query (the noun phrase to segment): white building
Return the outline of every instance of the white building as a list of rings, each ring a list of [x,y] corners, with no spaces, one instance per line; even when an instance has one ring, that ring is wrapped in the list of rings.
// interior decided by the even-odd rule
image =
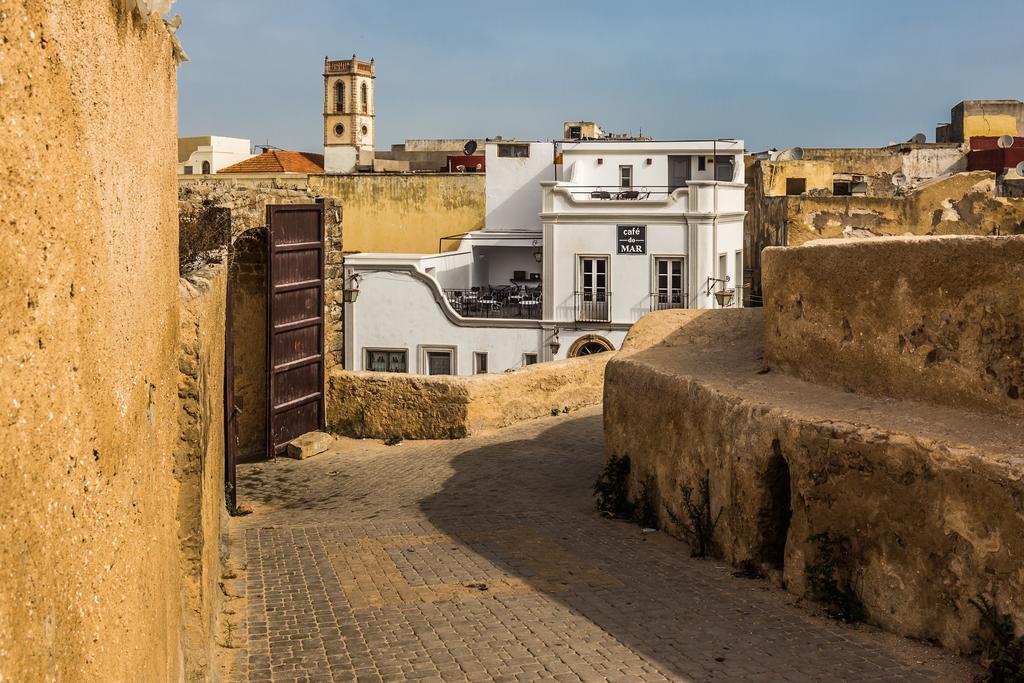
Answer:
[[[252,157],[250,140],[219,136],[178,137],[178,175],[207,174],[216,173],[222,169]]]
[[[651,310],[680,307],[709,308],[741,301],[734,286],[742,276],[742,230],[744,214],[743,144],[740,140],[654,141],[599,139],[556,143],[497,141],[486,144],[486,228],[458,237],[456,250],[433,255],[357,254],[345,257],[347,288],[358,291],[355,302],[346,304],[346,367],[431,374],[499,372],[526,364],[619,348],[631,324]]]

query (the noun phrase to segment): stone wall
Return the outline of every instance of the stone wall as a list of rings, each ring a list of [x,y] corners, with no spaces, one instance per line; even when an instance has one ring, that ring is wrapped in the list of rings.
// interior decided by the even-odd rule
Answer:
[[[1020,238],[970,239],[930,239],[921,243],[902,241],[830,242],[795,251],[798,259],[769,256],[773,275],[766,283],[771,301],[786,300],[784,313],[771,304],[763,309],[659,312],[641,318],[607,368],[604,404],[607,453],[631,456],[630,496],[638,501],[646,487],[664,530],[693,542],[681,491],[707,477],[710,493],[709,513],[720,516],[712,538],[712,555],[765,575],[798,596],[806,594],[808,573],[821,556],[816,534],[827,533],[849,544],[840,566],[848,587],[864,604],[868,621],[895,632],[969,651],[978,627],[978,613],[969,602],[981,594],[994,596],[999,609],[1024,624],[1024,580],[1019,559],[1024,553],[1024,428],[1020,413],[1001,415],[993,409],[968,410],[940,404],[865,395],[848,386],[815,384],[781,372],[762,340],[779,329],[812,368],[845,367],[843,344],[896,346],[901,316],[919,296],[922,312],[941,324],[953,298],[966,297],[968,311],[988,295],[989,316],[1013,330],[1017,314],[1001,305],[1018,263]],[[966,290],[929,291],[909,273],[963,271],[965,279],[982,261],[997,282]],[[863,352],[878,384],[893,379],[887,394],[899,393],[902,376]],[[815,288],[801,303],[771,288],[796,282]],[[1005,360],[1020,359],[1018,341],[1004,347]],[[864,284],[872,276],[879,277],[887,298]],[[958,330],[963,319],[952,313],[946,332]],[[820,310],[827,304],[837,317],[831,322]],[[974,343],[966,340],[960,345],[965,358]],[[933,383],[923,374],[917,386]]]
[[[770,248],[763,253],[767,366],[813,381],[864,393],[919,399],[960,407],[1024,415],[1024,257],[1024,236],[1008,237],[887,238],[813,243],[797,248]]]
[[[0,437],[5,457],[0,478],[0,679],[14,681],[75,680],[168,681],[182,678],[180,563],[176,519],[179,486],[173,474],[178,437],[179,317],[177,215],[175,188],[177,91],[172,44],[163,22],[118,10],[116,3],[78,0],[8,0],[0,13],[0,112],[0,203],[4,228],[0,229],[0,316],[5,330],[0,363]]]
[[[224,425],[224,401],[225,326],[227,270],[223,263],[215,263],[190,273],[180,280],[181,310],[178,396],[181,402],[179,417],[180,434],[175,456],[174,473],[180,485],[177,508],[178,533],[182,554],[184,662],[188,681],[209,679],[221,594],[219,587],[222,531],[226,533]]]
[[[309,183],[313,193],[334,199],[345,207],[345,248],[346,252],[438,253],[440,238],[480,229],[484,226],[485,207],[484,174],[363,174],[310,176]],[[450,239],[439,246],[442,251],[452,251],[459,243]]]
[[[477,375],[469,377],[436,376],[335,370],[329,375],[326,407],[328,427],[333,432],[352,437],[384,438],[398,436],[409,439],[444,439],[461,438],[478,431],[504,427],[517,422],[551,414],[552,408],[573,410],[600,402],[603,388],[604,367],[612,353],[537,364],[510,372]]]

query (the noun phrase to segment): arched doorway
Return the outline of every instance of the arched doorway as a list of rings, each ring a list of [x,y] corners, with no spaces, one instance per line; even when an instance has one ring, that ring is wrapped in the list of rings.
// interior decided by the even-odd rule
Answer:
[[[614,346],[606,339],[598,335],[589,334],[577,339],[570,348],[568,354],[569,358],[592,355],[597,353],[601,353],[614,350]]]

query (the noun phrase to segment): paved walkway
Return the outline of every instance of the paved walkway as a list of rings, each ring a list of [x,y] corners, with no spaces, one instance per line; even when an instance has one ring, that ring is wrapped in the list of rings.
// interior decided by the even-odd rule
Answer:
[[[227,583],[226,591],[242,596],[228,604],[230,677],[240,681],[518,680],[721,681],[963,681],[975,671],[966,663],[934,649],[863,627],[851,628],[819,617],[764,581],[739,578],[719,562],[690,559],[686,545],[661,533],[644,533],[635,525],[600,517],[594,510],[589,490],[602,465],[601,417],[597,408],[512,427],[497,433],[454,442],[407,442],[389,447],[375,441],[339,440],[335,449],[308,461],[281,460],[242,467],[239,479],[240,499],[253,507],[254,514],[232,520],[238,578]]]

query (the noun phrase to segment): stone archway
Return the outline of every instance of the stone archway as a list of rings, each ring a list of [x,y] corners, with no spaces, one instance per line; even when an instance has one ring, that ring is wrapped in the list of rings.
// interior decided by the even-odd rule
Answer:
[[[567,355],[571,358],[596,354],[614,350],[613,344],[600,335],[590,334],[581,337],[572,344]]]

